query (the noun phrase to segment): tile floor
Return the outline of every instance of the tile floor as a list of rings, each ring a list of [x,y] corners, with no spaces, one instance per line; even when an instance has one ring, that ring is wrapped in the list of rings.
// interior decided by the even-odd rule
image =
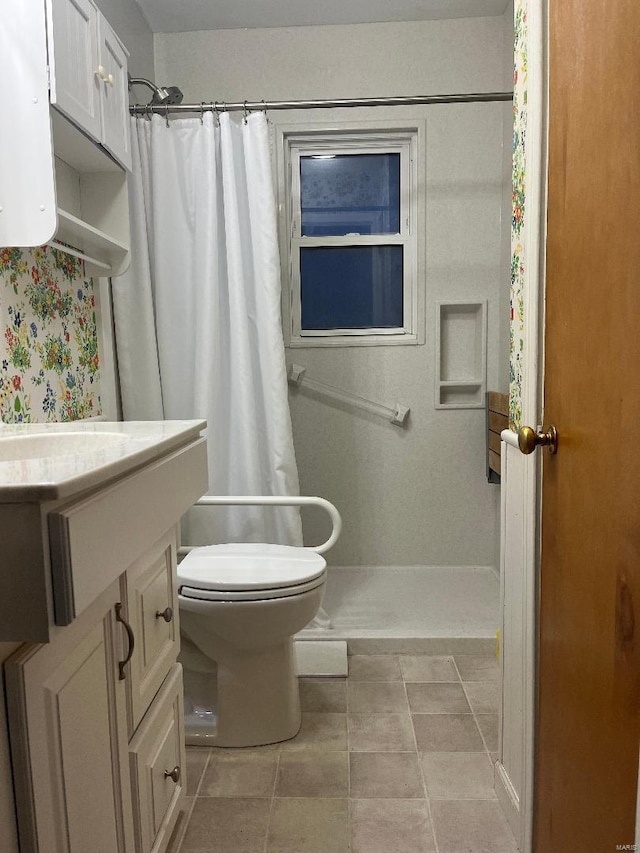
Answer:
[[[301,679],[302,727],[296,738],[278,745],[242,750],[188,748],[187,828],[180,845],[175,843],[171,853],[176,853],[260,853],[515,853],[517,848],[494,793],[492,758],[497,747],[498,671],[494,657],[474,656],[439,656],[358,655],[350,657],[348,679]]]

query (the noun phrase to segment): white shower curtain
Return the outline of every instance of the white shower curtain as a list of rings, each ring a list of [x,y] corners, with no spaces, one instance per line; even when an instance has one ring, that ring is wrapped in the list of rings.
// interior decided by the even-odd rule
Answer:
[[[132,120],[133,175],[131,189],[132,265],[126,274],[113,282],[115,324],[124,419],[204,418],[208,421],[209,487],[211,494],[297,495],[298,481],[287,395],[286,369],[280,315],[280,270],[267,123],[264,114],[251,114],[246,121],[234,122],[226,112],[217,122],[211,112],[201,118],[171,120],[168,126],[162,117]],[[183,537],[190,544],[241,541],[258,541],[302,545],[298,509],[204,508],[192,510]]]

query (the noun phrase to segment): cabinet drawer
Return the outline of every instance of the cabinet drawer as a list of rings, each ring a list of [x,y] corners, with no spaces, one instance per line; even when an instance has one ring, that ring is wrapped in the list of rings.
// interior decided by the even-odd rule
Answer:
[[[48,519],[52,582],[56,625],[67,625],[76,617],[114,580],[118,578],[158,540],[207,489],[207,469],[206,440],[198,439],[89,497],[64,508],[49,513]]]
[[[165,850],[177,819],[183,795],[186,788],[182,698],[182,669],[180,664],[175,664],[130,744],[129,750],[134,804],[134,816],[137,853],[158,853]],[[175,779],[170,774],[175,774]]]
[[[130,666],[129,681],[129,717],[131,733],[136,729],[171,668],[176,661],[179,649],[178,612],[177,594],[174,582],[176,567],[176,535],[173,530],[157,542],[155,546],[129,568],[121,581],[125,586],[123,596],[126,601],[128,617],[135,639],[135,646]]]

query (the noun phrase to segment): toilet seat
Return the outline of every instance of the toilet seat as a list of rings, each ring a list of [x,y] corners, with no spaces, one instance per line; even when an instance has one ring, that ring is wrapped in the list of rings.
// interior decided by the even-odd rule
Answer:
[[[179,595],[187,599],[218,601],[252,601],[287,597],[301,594],[321,586],[325,581],[326,563],[323,557],[315,552],[301,547],[254,543],[232,543],[194,548],[178,566]]]

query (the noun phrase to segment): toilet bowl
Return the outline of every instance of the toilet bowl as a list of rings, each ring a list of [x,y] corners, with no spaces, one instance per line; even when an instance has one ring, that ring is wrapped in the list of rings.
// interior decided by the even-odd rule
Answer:
[[[305,548],[253,543],[218,545],[194,548],[178,566],[178,580],[181,629],[181,660],[184,670],[186,743],[192,745],[235,747],[257,746],[287,740],[298,732],[301,720],[299,693],[293,653],[293,636],[313,619],[322,603],[326,578],[326,561],[318,554]]]

